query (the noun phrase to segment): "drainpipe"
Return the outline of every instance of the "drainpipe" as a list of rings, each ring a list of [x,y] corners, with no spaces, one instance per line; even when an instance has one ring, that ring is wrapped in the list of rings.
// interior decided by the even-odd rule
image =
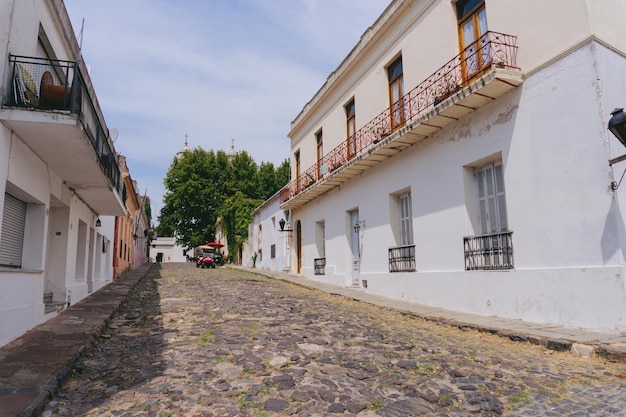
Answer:
[[[119,250],[118,246],[119,238],[119,225],[118,227],[119,221],[119,217],[116,217],[115,221],[114,234],[113,255],[113,280],[117,279],[117,274],[119,262],[118,256],[117,255]]]

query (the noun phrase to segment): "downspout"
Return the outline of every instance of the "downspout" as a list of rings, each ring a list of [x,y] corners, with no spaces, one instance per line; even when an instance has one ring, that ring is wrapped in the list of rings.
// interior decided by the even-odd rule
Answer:
[[[115,222],[114,232],[113,257],[113,280],[117,279],[117,276],[119,264],[118,254],[119,248],[118,249],[119,235],[119,217],[116,217]]]

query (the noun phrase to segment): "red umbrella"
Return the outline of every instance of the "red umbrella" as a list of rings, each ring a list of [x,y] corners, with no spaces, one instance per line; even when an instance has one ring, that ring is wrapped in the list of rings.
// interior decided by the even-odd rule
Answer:
[[[206,246],[210,246],[220,248],[224,246],[224,245],[218,242],[208,242],[204,245]]]

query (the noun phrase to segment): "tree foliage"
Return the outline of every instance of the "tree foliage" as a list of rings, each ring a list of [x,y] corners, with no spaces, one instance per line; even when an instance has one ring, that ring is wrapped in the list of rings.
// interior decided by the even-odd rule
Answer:
[[[229,254],[234,255],[238,254],[248,235],[248,225],[252,219],[251,215],[252,211],[284,186],[289,180],[289,161],[285,160],[277,169],[272,163],[261,162],[260,167],[245,150],[238,153],[230,159],[224,151],[205,151],[201,147],[184,152],[173,160],[164,180],[165,189],[164,204],[158,217],[157,236],[177,236],[177,243],[188,249],[198,246],[208,241],[214,240],[216,223],[220,215],[229,244]]]

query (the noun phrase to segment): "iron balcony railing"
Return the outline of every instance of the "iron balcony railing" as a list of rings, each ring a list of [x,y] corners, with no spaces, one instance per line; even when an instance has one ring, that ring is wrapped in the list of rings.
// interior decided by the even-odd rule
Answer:
[[[9,94],[5,101],[5,105],[30,109],[66,111],[79,117],[88,135],[102,169],[120,195],[123,196],[123,182],[115,151],[109,144],[108,135],[99,106],[95,100],[95,95],[90,88],[91,84],[83,75],[77,62],[36,58],[23,56],[10,56],[11,72],[11,86]]]
[[[505,270],[514,268],[512,237],[512,231],[464,237],[465,267],[466,270]]]
[[[325,275],[325,270],[326,258],[318,258],[314,259],[314,275]]]
[[[415,250],[415,245],[408,245],[406,246],[402,246],[389,248],[388,256],[389,258],[389,272],[412,272],[416,271]]]
[[[327,175],[344,166],[356,156],[364,153],[381,140],[409,122],[422,116],[456,92],[493,68],[514,69],[519,70],[516,63],[517,49],[516,42],[518,37],[491,31],[486,33],[395,103],[381,113],[346,140],[323,157],[315,164],[300,174],[280,191],[280,200],[281,204],[294,197]]]

